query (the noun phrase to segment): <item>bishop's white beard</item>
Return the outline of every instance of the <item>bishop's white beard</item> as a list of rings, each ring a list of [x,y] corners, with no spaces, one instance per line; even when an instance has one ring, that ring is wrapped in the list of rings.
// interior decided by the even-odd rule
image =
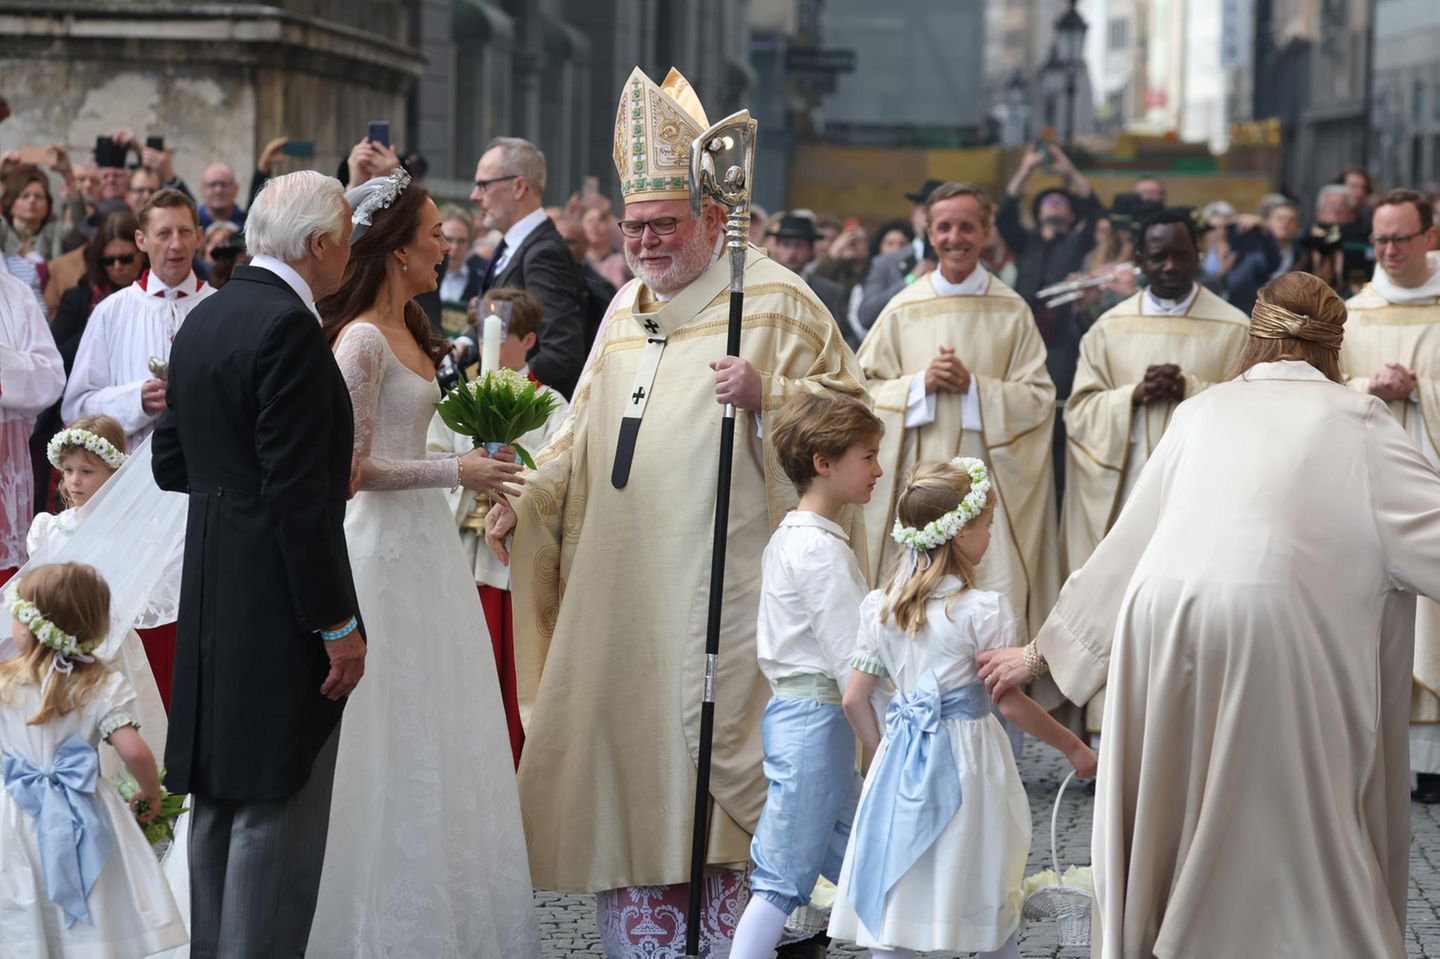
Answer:
[[[668,267],[661,269],[652,268],[644,257],[632,255],[628,246],[625,251],[626,262],[632,273],[650,288],[654,293],[664,296],[675,294],[699,277],[709,267],[714,251],[714,243],[707,238],[703,229],[698,226],[687,244],[672,253]]]

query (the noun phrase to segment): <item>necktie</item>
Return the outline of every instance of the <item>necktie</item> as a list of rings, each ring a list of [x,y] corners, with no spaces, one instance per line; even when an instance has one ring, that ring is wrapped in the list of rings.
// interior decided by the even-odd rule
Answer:
[[[499,265],[507,250],[506,240],[502,239],[495,249],[482,284],[482,292],[490,289],[496,277]]]

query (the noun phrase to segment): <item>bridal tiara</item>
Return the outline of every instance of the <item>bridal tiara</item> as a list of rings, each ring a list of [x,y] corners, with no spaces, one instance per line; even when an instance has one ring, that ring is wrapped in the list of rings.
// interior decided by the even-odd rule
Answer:
[[[402,167],[395,167],[388,176],[373,178],[346,194],[348,199],[353,198],[351,244],[358,242],[371,226],[373,216],[377,210],[388,209],[411,182],[411,177]]]

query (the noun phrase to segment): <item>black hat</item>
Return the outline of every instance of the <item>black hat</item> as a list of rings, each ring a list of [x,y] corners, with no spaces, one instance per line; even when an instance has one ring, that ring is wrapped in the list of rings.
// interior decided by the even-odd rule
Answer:
[[[917,192],[905,194],[905,198],[910,200],[914,203],[923,203],[927,202],[931,193],[945,182],[943,181],[931,178],[927,178]]]
[[[767,231],[767,236],[779,238],[796,238],[813,242],[821,237],[812,218],[806,216],[787,213],[781,216]]]
[[[1106,211],[1106,217],[1116,229],[1132,230],[1145,220],[1163,209],[1163,205],[1157,202],[1143,200],[1139,195],[1131,192],[1117,194],[1110,210]]]

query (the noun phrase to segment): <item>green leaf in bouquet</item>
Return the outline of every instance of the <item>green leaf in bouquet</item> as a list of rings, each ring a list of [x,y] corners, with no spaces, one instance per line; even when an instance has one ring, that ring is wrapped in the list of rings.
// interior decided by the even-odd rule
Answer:
[[[537,469],[535,462],[529,452],[517,442],[511,442],[510,444],[523,464],[532,471]]]

